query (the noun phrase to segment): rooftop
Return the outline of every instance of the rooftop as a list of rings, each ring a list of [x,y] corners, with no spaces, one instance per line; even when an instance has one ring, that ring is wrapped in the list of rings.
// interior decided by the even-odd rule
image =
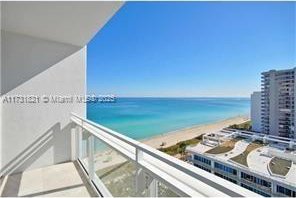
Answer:
[[[255,142],[250,142],[245,149],[245,150],[238,155],[231,158],[230,160],[231,160],[242,165],[247,166],[248,166],[248,164],[247,160],[248,156],[250,153],[258,148],[262,147],[263,145],[263,144],[257,141],[253,141]]]
[[[292,161],[290,160],[283,159],[281,158],[275,157],[270,161],[269,165],[271,172],[274,174],[285,176],[286,176],[290,169],[292,165]]]
[[[213,154],[223,154],[228,152],[234,149],[236,143],[240,140],[242,139],[239,138],[236,138],[226,141],[220,145],[217,146],[207,151],[206,152],[206,153]]]
[[[186,148],[187,152],[200,154],[228,164],[234,167],[237,167],[241,169],[245,169],[261,175],[264,177],[275,179],[294,186],[296,182],[296,152],[291,149],[286,148],[290,144],[284,144],[281,138],[276,142],[263,143],[262,139],[259,140],[255,138],[254,134],[250,133],[248,138],[245,134],[242,137],[237,134],[237,131],[230,130],[228,134],[224,130],[220,135],[227,134],[228,139],[224,139],[224,142],[215,145],[214,142],[213,136],[218,136],[219,132],[215,132],[214,134],[206,134],[205,136],[211,136],[210,140],[206,137],[198,145]],[[219,142],[224,137],[219,136]],[[232,138],[229,139],[231,132],[232,131]],[[269,137],[273,140],[277,137]]]

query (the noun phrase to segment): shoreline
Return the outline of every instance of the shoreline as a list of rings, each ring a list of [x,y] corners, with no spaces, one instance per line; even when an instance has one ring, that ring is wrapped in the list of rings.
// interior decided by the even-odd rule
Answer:
[[[152,147],[156,149],[159,149],[162,142],[167,143],[162,147],[164,148],[175,145],[179,142],[191,139],[208,132],[214,132],[233,124],[239,124],[250,120],[248,115],[240,115],[238,116],[232,117],[217,121],[209,123],[201,124],[188,127],[155,136],[140,140],[139,141]],[[120,153],[116,152],[112,149],[108,149],[103,151],[104,152],[96,153],[95,156],[96,162],[95,166],[96,170],[107,168],[111,166],[125,162],[126,159]]]
[[[166,144],[162,147],[164,148],[172,146],[177,144],[178,142],[188,140],[196,137],[205,133],[218,131],[233,124],[239,124],[250,120],[250,119],[249,115],[239,115],[237,116],[228,118],[210,123],[196,125],[169,132],[140,140],[139,141],[157,149],[161,148],[160,144],[164,143]]]

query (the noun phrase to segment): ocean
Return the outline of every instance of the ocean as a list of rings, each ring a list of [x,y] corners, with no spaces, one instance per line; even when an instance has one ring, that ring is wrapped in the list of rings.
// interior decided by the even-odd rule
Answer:
[[[117,98],[116,103],[87,103],[87,118],[99,124],[103,125],[134,139],[143,139],[192,126],[210,123],[241,115],[250,115],[250,98]]]

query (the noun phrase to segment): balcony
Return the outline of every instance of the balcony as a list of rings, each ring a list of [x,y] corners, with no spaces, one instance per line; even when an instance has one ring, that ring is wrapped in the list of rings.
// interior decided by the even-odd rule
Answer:
[[[31,105],[23,104],[15,105],[1,104],[1,125],[0,192],[1,196],[61,196],[65,197],[76,196],[152,196],[179,196],[218,197],[226,196],[241,197],[258,195],[204,171],[189,164],[178,160],[150,147],[75,115],[68,116],[73,111],[81,115],[86,115],[86,104],[77,102],[72,104],[35,104],[33,109]],[[86,74],[87,52],[86,47],[93,35],[97,33],[120,8],[124,2],[8,2],[1,2],[1,36],[2,40],[1,45],[2,55],[1,60],[2,85],[1,96],[6,94],[19,95],[86,95]]]
[[[64,163],[41,168],[36,169],[14,174],[4,177],[0,181],[0,197],[15,197],[19,196],[30,197],[36,196],[57,197],[68,197],[72,196],[87,197],[92,197],[97,196],[96,192],[92,189],[77,162],[67,162],[69,163]]]
[[[191,196],[207,197],[218,196],[257,196],[257,195],[232,183],[182,161],[176,159],[148,146],[109,129],[73,114],[71,120],[76,124],[76,129],[73,133],[76,144],[73,150],[76,154],[77,160],[83,168],[88,176],[91,182],[102,196]]]
[[[0,180],[0,192],[1,196],[24,196],[28,197],[35,196],[60,196],[64,197],[75,196],[89,197],[94,196],[121,197],[136,196],[141,197],[145,196],[156,197],[205,197],[230,196],[234,197],[259,196],[248,190],[180,160],[177,159],[141,143],[109,129],[73,114],[70,119],[74,126],[71,131],[72,143],[72,151],[73,162],[64,163],[27,171],[6,176]]]

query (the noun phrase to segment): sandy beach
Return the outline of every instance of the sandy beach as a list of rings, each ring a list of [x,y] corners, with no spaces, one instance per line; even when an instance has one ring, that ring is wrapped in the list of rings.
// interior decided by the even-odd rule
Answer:
[[[164,147],[168,147],[174,145],[178,142],[191,139],[205,133],[218,131],[233,124],[239,124],[245,122],[249,120],[249,116],[239,116],[212,123],[199,125],[198,125],[167,133],[149,138],[141,141],[142,142],[157,149],[164,141],[165,143]],[[128,169],[130,172],[130,168],[125,168],[130,166],[128,162],[126,165],[123,164],[129,161],[119,153],[110,148],[99,152],[95,153],[95,169],[97,175],[105,175],[112,170],[121,170],[121,171],[118,177],[122,177],[122,171],[124,170],[128,176]],[[109,182],[113,181],[113,177],[110,178],[105,178]],[[121,167],[124,169],[119,169]]]
[[[163,142],[166,144],[162,147],[168,147],[177,144],[178,142],[191,139],[205,133],[218,131],[233,124],[239,124],[245,122],[249,120],[249,116],[239,116],[219,121],[213,123],[205,124],[198,125],[186,128],[156,136],[140,141],[154,148],[158,149]],[[96,160],[95,166],[96,170],[104,169],[117,164],[120,164],[126,161],[126,159],[122,157],[122,155],[116,152],[112,149],[108,149],[101,152],[95,154],[95,162]]]
[[[120,191],[116,188],[114,188],[114,182],[119,183],[127,189],[132,189],[132,182],[134,177],[134,173],[137,168],[131,161],[124,157],[113,149],[108,149],[101,152],[95,153],[95,169],[98,176],[104,180],[104,184],[109,187],[113,194],[122,195],[123,192]],[[213,123],[194,126],[157,136],[147,139],[140,141],[158,149],[163,141],[166,143],[164,147],[168,147],[173,145],[181,141],[187,140],[208,132],[214,132],[233,124],[237,124],[242,123],[250,119],[246,116],[239,116],[231,118],[225,120],[219,121]],[[124,195],[128,196],[130,192],[126,191]]]
[[[178,142],[191,139],[205,133],[218,131],[233,124],[239,124],[245,122],[249,120],[249,116],[238,116],[231,118],[227,119],[208,124],[198,125],[186,128],[171,132],[165,134],[152,137],[148,139],[145,139],[140,142],[142,142],[154,148],[160,148],[160,146],[164,141],[165,145],[162,147],[168,147],[177,144]]]

